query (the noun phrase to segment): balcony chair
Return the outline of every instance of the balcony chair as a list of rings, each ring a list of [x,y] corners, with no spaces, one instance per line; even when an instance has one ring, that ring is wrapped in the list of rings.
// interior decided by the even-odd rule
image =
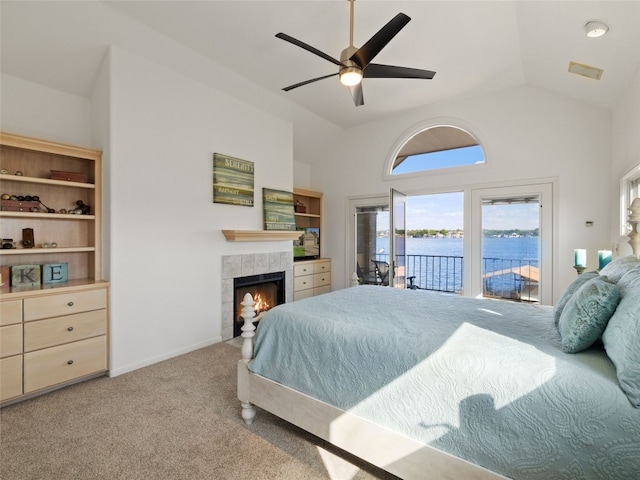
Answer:
[[[389,286],[389,263],[385,261],[373,260],[372,261],[374,265],[374,270],[376,278],[376,285]]]

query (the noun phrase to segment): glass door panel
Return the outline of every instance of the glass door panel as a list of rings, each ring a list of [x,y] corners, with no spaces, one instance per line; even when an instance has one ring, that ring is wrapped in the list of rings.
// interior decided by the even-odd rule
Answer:
[[[389,207],[387,204],[355,206],[355,263],[354,268],[360,284],[365,284],[387,286],[390,280],[389,273],[390,248],[389,243]]]
[[[482,201],[482,260],[483,296],[488,297],[538,303],[539,299],[538,295],[540,277],[539,273],[540,259],[539,255],[540,205],[539,194],[518,197],[485,197]]]
[[[406,286],[406,230],[406,195],[396,190],[392,189],[390,195],[390,203],[393,207],[391,211],[390,226],[390,236],[391,244],[389,272],[391,279],[389,284],[395,288],[405,288]]]

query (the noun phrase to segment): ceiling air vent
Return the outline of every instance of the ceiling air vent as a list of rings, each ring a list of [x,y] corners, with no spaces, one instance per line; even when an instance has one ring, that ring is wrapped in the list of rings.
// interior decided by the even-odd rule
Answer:
[[[571,61],[569,64],[568,72],[572,73],[593,79],[600,80],[603,70],[598,68],[583,64]]]

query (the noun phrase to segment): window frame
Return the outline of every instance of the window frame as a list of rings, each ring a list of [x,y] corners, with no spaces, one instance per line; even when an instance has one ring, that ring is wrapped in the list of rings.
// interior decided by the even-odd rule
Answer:
[[[411,127],[401,134],[392,146],[388,154],[383,168],[382,177],[383,181],[425,176],[429,175],[452,174],[458,174],[483,168],[487,168],[490,159],[488,143],[476,127],[460,119],[452,117],[437,117],[416,124]],[[484,163],[480,164],[458,166],[413,172],[409,172],[397,174],[392,173],[396,157],[408,141],[415,136],[424,131],[435,127],[450,127],[463,130],[476,139],[484,154]]]
[[[631,203],[636,197],[640,197],[640,162],[620,178],[620,221],[619,230],[620,236],[627,236],[629,232],[628,224],[627,220],[629,213],[628,209]]]

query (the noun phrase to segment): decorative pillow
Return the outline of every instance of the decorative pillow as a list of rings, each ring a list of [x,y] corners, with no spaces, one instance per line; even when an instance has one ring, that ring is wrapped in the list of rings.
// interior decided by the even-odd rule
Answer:
[[[562,311],[571,297],[583,284],[592,279],[598,277],[598,272],[593,271],[591,272],[585,272],[577,276],[567,287],[554,307],[553,312],[554,320],[556,325],[558,324]]]
[[[620,279],[630,268],[634,266],[638,263],[638,259],[632,255],[628,255],[630,256],[620,257],[615,259],[605,266],[600,272],[601,275],[606,275],[612,283],[617,283]]]
[[[601,336],[619,301],[619,294],[618,287],[614,284],[609,282],[606,277],[600,276],[585,282],[568,301],[560,317],[558,327],[562,343],[562,350],[566,353],[577,353],[591,346]]]
[[[628,289],[631,289],[635,287],[640,287],[640,262],[634,264],[630,264],[633,266],[627,270],[617,282],[620,292],[620,296],[623,297]]]
[[[618,379],[621,387],[634,407],[640,408],[640,285],[627,290],[626,294],[621,300],[614,314],[611,318],[602,336],[602,340],[608,356],[615,365]]]

